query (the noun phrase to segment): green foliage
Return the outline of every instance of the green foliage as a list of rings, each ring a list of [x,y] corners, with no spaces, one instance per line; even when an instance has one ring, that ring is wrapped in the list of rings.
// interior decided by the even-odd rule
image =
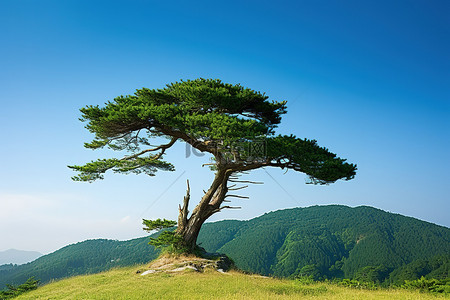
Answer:
[[[352,288],[366,289],[373,290],[378,288],[376,284],[373,282],[362,281],[362,282],[355,279],[350,279],[346,278],[339,282],[339,285]]]
[[[176,225],[177,223],[176,221],[164,219],[162,220],[158,218],[157,220],[151,220],[143,219],[143,225],[145,226],[143,229],[148,232],[150,232],[154,230],[158,230],[158,231],[165,228],[170,228]]]
[[[149,157],[137,157],[131,160],[109,159],[100,159],[96,161],[93,161],[82,166],[69,166],[69,168],[79,172],[79,176],[73,176],[72,179],[76,181],[93,181],[97,179],[104,179],[103,174],[110,169],[115,173],[121,173],[126,174],[133,173],[137,174],[144,173],[150,176],[154,176],[157,169],[168,171],[173,171],[174,169],[173,165],[164,161],[154,159],[154,155]]]
[[[316,265],[312,264],[314,265],[306,265],[301,268],[297,273],[296,271],[297,275],[296,274],[295,278],[300,279],[308,279],[305,281],[311,280],[316,281],[320,279],[321,275],[321,273],[319,269]]]
[[[305,285],[312,284],[318,281],[314,279],[314,276],[300,276],[298,275],[294,277],[294,280],[298,281],[300,284]]]
[[[150,240],[149,244],[152,245],[157,248],[166,248],[165,250],[168,252],[181,253],[185,252],[189,252],[187,248],[184,243],[183,238],[177,234],[173,231],[164,231],[159,234],[157,238],[155,238],[151,237]]]
[[[269,166],[293,169],[310,175],[311,183],[329,184],[339,179],[352,179],[356,171],[356,165],[348,163],[326,149],[318,146],[315,140],[300,139],[293,136],[275,136],[274,130],[281,121],[281,116],[286,113],[286,101],[269,101],[269,97],[264,94],[239,85],[224,83],[216,79],[201,79],[182,81],[169,84],[164,89],[139,89],[132,95],[118,97],[102,106],[88,106],[81,109],[82,116],[80,120],[86,123],[86,128],[95,135],[94,141],[84,144],[86,148],[93,149],[108,148],[115,151],[126,151],[132,154],[121,159],[112,158],[93,161],[82,166],[68,166],[80,174],[72,179],[79,181],[91,181],[103,178],[104,173],[109,170],[118,173],[143,173],[153,176],[157,170],[174,171],[173,165],[162,160],[162,153],[179,139],[202,151],[206,151],[212,154],[218,163],[227,162],[237,163],[241,166],[255,164],[252,168]],[[267,147],[266,153],[253,158],[248,146],[254,141],[264,141]],[[159,141],[166,138],[172,140],[169,144],[150,149],[151,141]],[[153,151],[161,151],[157,154],[148,154]]]
[[[0,299],[8,299],[16,297],[26,292],[37,289],[39,282],[39,280],[35,280],[34,277],[33,277],[26,279],[26,282],[17,286],[11,285],[12,284],[7,284],[7,289],[2,291],[0,291]]]
[[[385,266],[382,265],[378,266],[367,266],[362,268],[355,273],[354,278],[356,280],[362,282],[379,284],[384,281],[389,274],[389,271]]]
[[[171,171],[175,168],[171,164],[163,161],[161,155],[151,155],[143,158],[138,153],[142,147],[150,146],[150,139],[159,138],[172,138],[174,132],[181,133],[177,137],[189,142],[198,141],[219,141],[224,146],[244,137],[253,138],[273,132],[273,128],[281,121],[281,115],[286,112],[285,101],[279,102],[269,102],[267,96],[242,86],[223,83],[219,80],[205,79],[191,80],[169,84],[163,89],[150,89],[144,88],[136,91],[135,95],[121,96],[116,98],[112,101],[106,103],[104,107],[90,106],[81,109],[82,115],[81,121],[87,122],[86,128],[96,136],[92,142],[84,144],[86,148],[95,149],[106,147],[115,151],[130,151],[131,155],[120,160],[116,159],[100,159],[82,166],[68,166],[81,174],[72,178],[79,181],[92,181],[98,179],[103,179],[103,174],[110,169],[117,173],[144,173],[153,176],[158,169]]]
[[[158,249],[161,249],[161,254],[167,253],[173,255],[189,254],[193,254],[199,257],[203,257],[207,254],[204,249],[198,246],[194,247],[193,249],[187,245],[181,236],[174,231],[170,230],[164,230],[155,235],[157,237],[150,237],[150,242],[148,243]]]
[[[282,162],[287,161],[286,167],[291,167],[295,170],[308,174],[310,178],[310,183],[328,184],[342,178],[349,180],[353,179],[356,173],[356,165],[347,163],[345,159],[340,158],[335,154],[330,152],[325,148],[318,145],[316,140],[300,139],[292,135],[288,136],[280,136],[282,135],[267,139],[267,153],[269,157],[276,158]]]
[[[430,279],[426,279],[423,275],[420,279],[414,280],[405,280],[404,284],[400,287],[407,289],[418,289],[422,291],[435,293],[439,293],[450,294],[450,278],[444,279],[446,280]]]
[[[175,221],[164,219],[151,220],[143,219],[144,231],[151,232],[155,230],[160,231],[155,237],[150,237],[150,241],[149,244],[166,252],[174,254],[189,253],[189,247],[185,243],[182,237],[175,232],[173,227],[178,223]],[[162,231],[162,229],[167,229],[172,227],[172,230],[166,230]]]
[[[390,275],[389,281],[391,284],[400,285],[406,280],[415,280],[419,279],[424,276],[425,278],[429,279],[433,278],[443,280],[450,277],[450,254],[442,254],[422,259],[418,259],[411,262],[393,271]]]
[[[201,152],[208,152],[216,163],[211,169],[217,171],[215,181],[221,184],[214,184],[193,212],[201,218],[193,218],[194,222],[188,222],[188,213],[180,212],[180,235],[189,245],[181,245],[177,240],[178,236],[165,233],[149,243],[158,247],[169,245],[177,250],[195,248],[196,238],[203,223],[213,214],[230,207],[222,205],[226,198],[228,178],[243,172],[265,167],[276,167],[291,169],[307,174],[310,178],[310,183],[329,184],[341,179],[349,180],[354,178],[356,171],[356,165],[350,164],[327,149],[319,146],[315,140],[301,139],[292,136],[275,136],[275,129],[281,121],[281,116],[286,113],[286,101],[269,101],[265,94],[237,85],[224,83],[218,80],[200,78],[195,80],[182,81],[169,84],[163,89],[145,89],[137,90],[134,95],[120,96],[102,106],[88,106],[81,109],[82,116],[80,120],[87,123],[85,127],[95,135],[94,141],[84,144],[86,148],[93,149],[108,148],[115,151],[128,152],[127,157],[100,159],[81,165],[68,166],[79,174],[71,178],[76,181],[92,181],[104,178],[104,174],[109,170],[119,174],[144,173],[153,177],[157,170],[173,171],[175,166],[163,160],[163,154],[179,140],[183,141]],[[171,227],[167,224],[144,220],[145,230]],[[267,151],[252,153],[250,145],[262,141]],[[193,228],[197,230],[188,238],[185,232]],[[161,138],[171,140],[166,144],[160,143]],[[156,139],[159,146],[152,146]],[[213,203],[204,206],[205,201]],[[217,193],[219,189],[225,193]],[[215,201],[210,200],[211,194]]]
[[[314,268],[314,274],[308,274],[313,276],[316,280],[323,277],[331,266],[339,259],[346,256],[347,252],[338,237],[334,235],[326,228],[322,226],[317,227],[311,226],[308,228],[300,228],[295,226],[286,237],[283,244],[277,254],[278,260],[276,264],[272,266],[272,271],[278,276],[288,276],[292,274],[301,276],[302,272],[305,272],[305,267],[309,267],[310,272]]]
[[[426,275],[427,278],[434,278],[442,280],[448,278],[450,278],[450,253],[446,253],[448,254],[434,256],[430,259],[428,261],[430,267],[430,271],[431,272]]]
[[[91,106],[81,109],[83,115],[82,120],[88,122],[86,128],[96,135],[98,141],[108,141],[104,144],[98,143],[99,148],[110,143],[110,139],[122,134],[142,128],[148,128],[148,125],[163,125],[191,135],[196,138],[202,137],[210,139],[224,139],[244,136],[257,136],[265,134],[281,121],[281,115],[286,112],[285,102],[269,102],[267,96],[242,86],[223,83],[219,80],[205,79],[199,79],[171,83],[163,89],[150,89],[144,88],[136,91],[135,95],[116,97],[113,102],[108,102],[105,107]],[[123,145],[114,145],[123,150]]]

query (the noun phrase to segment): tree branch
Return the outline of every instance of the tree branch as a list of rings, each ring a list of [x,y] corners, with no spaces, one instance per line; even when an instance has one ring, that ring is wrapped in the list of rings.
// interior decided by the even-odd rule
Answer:
[[[226,209],[240,209],[243,207],[237,207],[227,206],[223,206],[219,208],[219,210]]]
[[[235,188],[228,187],[228,190],[238,190],[243,189],[248,187],[248,185],[246,185],[241,187]]]
[[[205,163],[207,164],[202,164],[202,167],[209,165],[216,165],[216,163]]]
[[[188,212],[189,214],[188,208],[190,197],[190,191],[189,180],[187,180],[187,190],[186,195],[183,200],[183,206],[179,205],[179,209],[178,226],[179,228],[183,228],[186,226],[188,217],[187,219]]]
[[[258,184],[263,184],[263,182],[258,182],[243,180],[228,180],[231,182],[243,183]]]
[[[226,195],[225,198],[230,197],[234,197],[238,198],[249,199],[249,197],[247,196],[233,195]]]
[[[154,127],[166,135],[167,135],[181,139],[192,146],[193,147],[201,151],[202,152],[208,152],[212,154],[217,158],[221,158],[221,155],[218,150],[213,144],[214,143],[203,142],[197,139],[190,136],[184,132],[179,131],[172,128],[168,126],[165,126],[161,124],[153,124]]]
[[[155,148],[149,149],[144,150],[140,152],[130,156],[127,156],[121,159],[122,160],[127,160],[135,158],[140,156],[145,153],[150,152],[156,151],[161,149],[161,152],[153,158],[155,159],[155,160],[160,158],[164,153],[166,149],[170,148],[177,140],[178,138],[173,137],[171,141],[167,144],[161,145]]]

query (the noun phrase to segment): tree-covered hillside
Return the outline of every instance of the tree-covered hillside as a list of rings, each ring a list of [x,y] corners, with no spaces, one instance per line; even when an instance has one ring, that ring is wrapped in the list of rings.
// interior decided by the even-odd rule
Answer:
[[[38,279],[43,283],[56,279],[82,274],[95,273],[107,270],[113,267],[126,266],[145,263],[157,257],[158,253],[154,248],[148,245],[148,238],[141,238],[125,241],[120,241],[101,239],[93,240],[89,240],[64,247],[50,254],[41,257],[30,263],[16,266],[10,265],[6,265],[0,266],[0,290],[7,284],[20,284],[26,281],[28,278],[33,276]]]
[[[224,245],[217,249],[205,247],[206,249],[225,253],[231,257],[241,269],[266,274],[283,277],[312,275],[316,278],[365,278],[362,274],[374,269],[373,274],[380,281],[385,281],[394,270],[418,260],[431,259],[437,255],[450,256],[450,229],[415,219],[364,206],[353,208],[344,206],[332,205],[282,210],[270,213],[243,223],[240,229]],[[448,262],[441,259],[442,265],[434,264],[444,272],[446,264],[448,271]],[[207,238],[201,235],[200,240]]]
[[[336,205],[289,209],[272,212],[248,221],[228,220],[205,224],[199,236],[199,242],[207,251],[225,253],[233,259],[238,267],[246,271],[282,277],[311,276],[317,279],[330,278],[353,278],[363,281],[376,281],[388,284],[400,284],[406,279],[415,279],[425,276],[437,278],[448,278],[450,265],[450,229],[415,219],[364,206],[353,208]],[[7,283],[20,284],[33,275],[44,283],[50,280],[79,274],[99,272],[114,267],[146,263],[157,256],[157,251],[148,244],[148,237],[128,241],[90,240],[65,247],[25,265],[0,267],[0,289]]]

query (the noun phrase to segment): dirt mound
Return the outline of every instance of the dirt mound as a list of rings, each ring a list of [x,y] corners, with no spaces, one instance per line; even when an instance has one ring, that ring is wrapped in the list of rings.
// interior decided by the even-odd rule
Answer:
[[[171,273],[174,272],[188,271],[203,272],[206,270],[212,270],[224,273],[229,270],[233,266],[233,262],[225,255],[211,255],[207,258],[202,257],[182,255],[178,256],[164,255],[151,262],[147,270],[144,271],[140,270],[136,273],[141,273],[141,275],[154,274],[154,273],[167,272]]]

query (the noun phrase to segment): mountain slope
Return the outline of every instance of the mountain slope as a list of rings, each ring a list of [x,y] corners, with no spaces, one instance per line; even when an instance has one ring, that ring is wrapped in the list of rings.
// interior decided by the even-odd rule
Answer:
[[[449,254],[450,246],[450,229],[412,218],[385,212],[381,210],[364,206],[352,208],[344,206],[333,205],[283,210],[272,212],[246,222],[230,241],[216,251],[223,252],[230,256],[241,269],[279,276],[299,275],[303,266],[314,265],[322,275],[353,277],[357,271],[366,266],[383,266],[390,271],[418,259],[425,259],[440,254]]]
[[[317,279],[324,278],[352,278],[389,283],[398,283],[405,279],[415,279],[420,274],[443,278],[448,277],[450,250],[450,229],[415,219],[364,206],[353,208],[336,205],[329,205],[275,211],[247,221],[228,220],[205,224],[200,233],[198,241],[208,252],[222,252],[231,257],[242,270],[279,277],[312,276]],[[0,271],[0,288],[7,283],[22,283],[31,275],[44,281],[78,274],[99,272],[114,267],[145,263],[157,256],[157,251],[148,244],[148,237],[127,241],[95,240],[87,241],[65,247],[51,254],[42,257],[31,263]],[[425,264],[423,268],[416,267]]]
[[[17,266],[9,266],[9,268],[0,268],[0,290],[8,283],[17,284],[25,282],[29,277],[33,276],[45,283],[51,280],[75,275],[91,273],[97,273],[115,267],[126,266],[145,263],[157,257],[158,253],[154,248],[148,245],[148,238],[140,238],[127,241],[120,241],[100,239],[98,240],[89,240],[64,247],[50,254],[41,257],[30,263]]]

